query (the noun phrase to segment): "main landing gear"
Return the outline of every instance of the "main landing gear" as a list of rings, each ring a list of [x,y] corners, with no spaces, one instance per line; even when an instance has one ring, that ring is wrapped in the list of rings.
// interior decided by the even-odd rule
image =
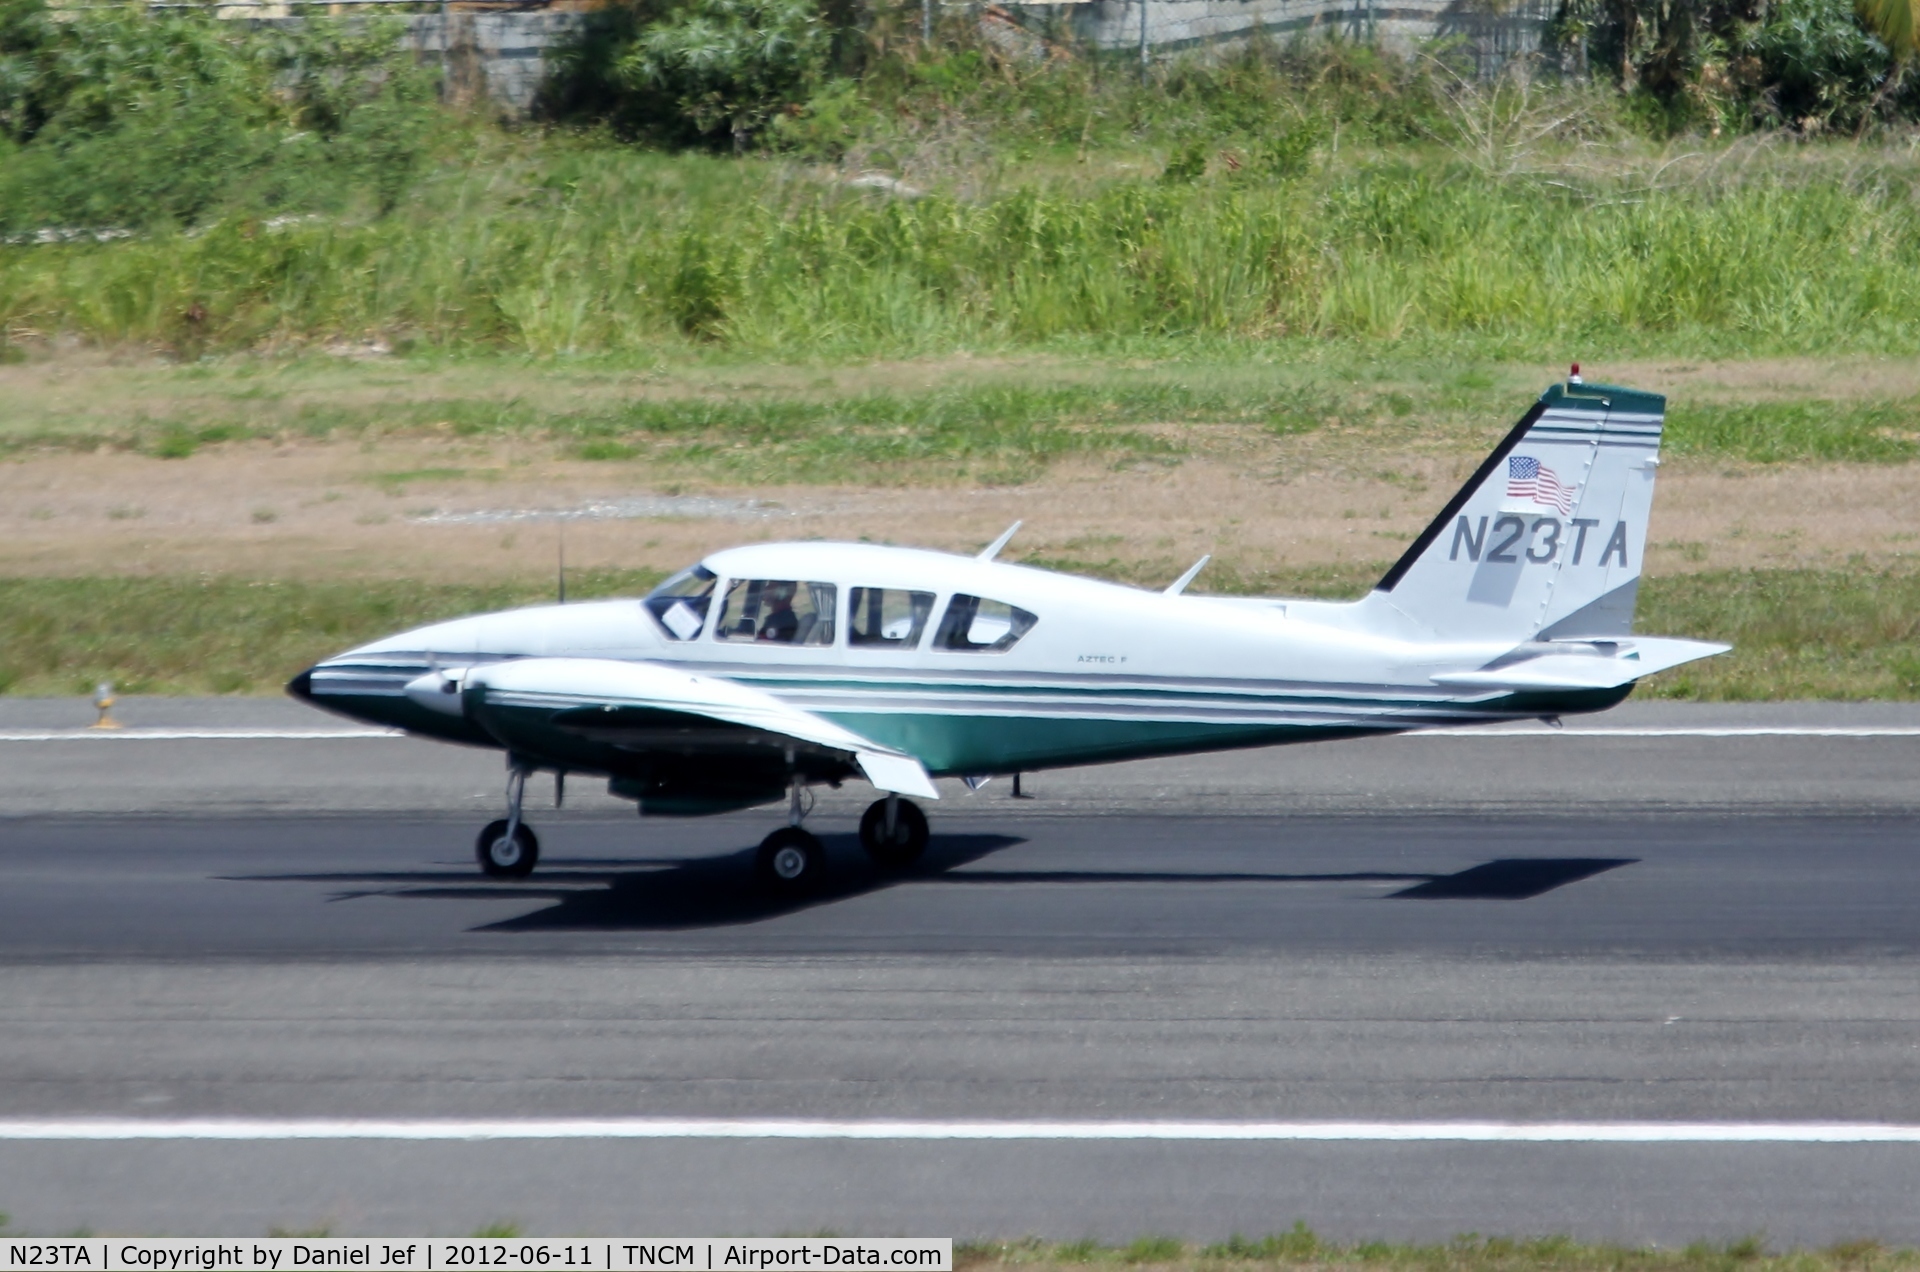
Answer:
[[[755,858],[756,875],[763,887],[780,894],[799,895],[812,891],[824,881],[827,865],[824,849],[817,837],[801,827],[812,805],[812,798],[796,774],[789,782],[789,825],[770,834],[760,845]]]
[[[930,837],[926,815],[914,804],[891,794],[868,807],[862,817],[859,828],[860,842],[873,861],[882,868],[899,869],[913,864],[923,853]]]
[[[826,854],[820,840],[801,826],[812,804],[804,784],[796,779],[790,786],[789,824],[769,835],[760,845],[755,858],[755,874],[764,887],[783,895],[801,895],[816,889],[827,874]],[[491,822],[476,840],[476,856],[483,873],[494,878],[527,878],[539,861],[539,838],[521,819],[528,769],[516,765],[509,773],[507,788],[508,817]],[[860,821],[859,842],[881,869],[902,870],[922,857],[930,836],[925,814],[913,803],[891,794],[869,806]]]
[[[795,781],[790,799],[789,825],[766,837],[756,855],[756,871],[764,887],[785,895],[799,895],[820,885],[826,874],[826,857],[819,839],[801,827],[806,811],[801,785]],[[902,869],[921,857],[929,838],[927,819],[917,806],[891,794],[868,807],[860,823],[860,842],[874,862],[884,869]]]

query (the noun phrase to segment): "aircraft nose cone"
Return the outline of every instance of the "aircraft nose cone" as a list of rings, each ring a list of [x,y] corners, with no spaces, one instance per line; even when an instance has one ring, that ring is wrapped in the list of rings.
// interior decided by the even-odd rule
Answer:
[[[286,691],[290,696],[303,701],[313,702],[312,681],[313,669],[309,668],[296,676],[286,684]]]

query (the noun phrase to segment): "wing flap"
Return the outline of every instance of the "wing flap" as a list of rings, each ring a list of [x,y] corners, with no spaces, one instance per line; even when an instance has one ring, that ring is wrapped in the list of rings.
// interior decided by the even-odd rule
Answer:
[[[856,752],[856,761],[872,785],[878,790],[929,799],[939,799],[938,793],[927,773],[917,760],[901,754],[869,750]]]

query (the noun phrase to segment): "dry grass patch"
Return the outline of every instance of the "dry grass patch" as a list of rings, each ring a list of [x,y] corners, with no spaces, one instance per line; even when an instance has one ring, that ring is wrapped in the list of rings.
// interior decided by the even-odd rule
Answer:
[[[465,582],[548,577],[564,532],[569,559],[587,568],[672,570],[718,548],[771,539],[861,539],[973,552],[1017,518],[1026,521],[1011,556],[1146,584],[1164,584],[1204,553],[1216,558],[1196,586],[1249,592],[1302,569],[1381,567],[1401,552],[1477,462],[1477,447],[1362,448],[1325,433],[1280,436],[1223,425],[1173,464],[1158,457],[1065,459],[1025,483],[991,486],[959,481],[941,486],[708,482],[649,462],[583,462],[547,441],[399,439],[368,448],[354,443],[226,443],[171,462],[127,452],[46,455],[0,465],[0,576],[235,573],[259,577],[438,577]],[[1902,569],[1920,547],[1920,465],[1766,465],[1680,459],[1663,469],[1647,564],[1657,574],[1757,568]]]

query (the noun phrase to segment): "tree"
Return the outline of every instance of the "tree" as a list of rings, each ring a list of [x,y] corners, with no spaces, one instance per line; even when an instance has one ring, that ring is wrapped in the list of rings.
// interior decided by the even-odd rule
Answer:
[[[803,101],[825,74],[832,38],[810,0],[694,0],[685,10],[645,31],[619,64],[619,73],[632,87],[662,92],[674,98],[683,117],[702,135],[729,134],[735,151],[744,150],[751,138],[779,111]]]

